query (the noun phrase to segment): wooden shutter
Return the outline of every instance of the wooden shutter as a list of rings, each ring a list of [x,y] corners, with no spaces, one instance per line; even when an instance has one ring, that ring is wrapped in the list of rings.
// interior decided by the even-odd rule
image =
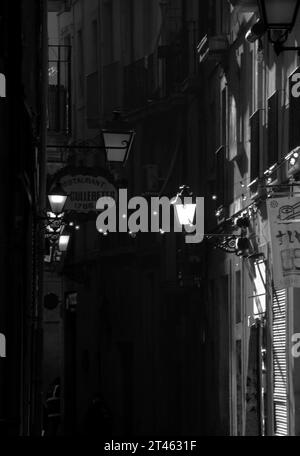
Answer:
[[[260,150],[260,111],[258,110],[251,116],[250,121],[251,144],[251,175],[250,182],[252,182],[259,177],[259,168],[260,162],[259,164]]]
[[[300,145],[300,130],[299,126],[300,122],[300,97],[296,97],[292,96],[292,87],[296,83],[292,81],[293,74],[300,73],[300,67],[289,77],[289,106],[290,104],[289,113],[289,152]]]
[[[93,72],[95,73],[89,74],[86,78],[86,86],[87,102],[86,106],[87,112],[87,124],[88,128],[95,128],[95,129],[99,127],[99,119],[100,115],[99,110],[99,98],[98,72]]]
[[[288,384],[287,361],[287,290],[281,290],[279,291],[274,291],[273,300],[273,321],[272,325],[273,341],[273,393],[274,415],[274,427],[275,435],[280,436],[284,436],[288,435]]]
[[[269,168],[273,165],[278,162],[278,137],[279,139],[278,130],[278,105],[279,101],[278,92],[276,91],[268,100],[268,155],[267,168]]]

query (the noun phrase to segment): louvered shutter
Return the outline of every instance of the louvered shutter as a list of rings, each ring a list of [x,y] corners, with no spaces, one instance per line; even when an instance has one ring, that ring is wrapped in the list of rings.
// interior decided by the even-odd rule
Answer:
[[[287,290],[280,290],[278,291],[274,291],[273,300],[273,321],[272,325],[273,339],[273,390],[274,412],[274,425],[275,435],[280,436],[284,436],[288,435],[288,400],[287,349]]]

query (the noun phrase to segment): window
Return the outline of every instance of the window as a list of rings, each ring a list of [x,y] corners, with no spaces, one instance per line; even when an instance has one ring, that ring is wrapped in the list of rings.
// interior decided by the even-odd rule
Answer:
[[[149,2],[148,0],[143,4],[143,31],[144,47],[146,54],[152,53],[153,49],[152,50],[153,43],[153,32],[154,28],[153,24],[154,18],[154,6],[153,2]]]
[[[87,86],[87,124],[88,128],[95,128],[99,127],[99,101],[98,78],[98,71],[87,76],[86,80]]]
[[[226,147],[227,143],[227,87],[224,87],[221,93],[221,133],[221,145]]]
[[[98,68],[98,25],[97,20],[94,20],[92,23],[92,64],[93,68]]]
[[[214,101],[211,105],[211,121],[213,126],[212,129],[213,134],[211,140],[212,145],[216,144],[217,146],[219,143],[219,148],[216,150],[215,157],[216,181],[215,188],[216,195],[218,196],[218,201],[220,205],[224,205],[226,201],[226,179],[227,169],[226,165],[227,163],[226,159],[227,145],[227,87],[224,87],[221,91],[219,103],[220,109],[220,113],[218,116],[218,112],[215,111],[215,105]],[[219,126],[216,119],[216,118],[219,118]]]
[[[104,18],[103,23],[103,41],[104,39],[103,54],[104,63],[105,65],[113,63],[114,58],[114,35],[113,12],[113,5],[111,0],[107,0],[102,7],[104,7],[103,14]]]
[[[250,148],[251,154],[250,162],[251,160],[250,178],[250,182],[252,182],[259,177],[260,171],[260,115],[260,111],[258,110],[251,116],[250,121],[250,126],[251,144]]]
[[[77,65],[78,69],[78,83],[79,95],[83,97],[84,91],[84,59],[83,44],[83,40],[82,31],[81,30],[77,33],[78,53],[78,61]]]
[[[254,287],[255,289],[253,297],[253,313],[254,317],[260,317],[265,315],[266,309],[266,266],[264,260],[257,262],[256,261],[254,265],[255,275],[253,280],[254,282]]]
[[[278,130],[279,126],[278,117],[278,111],[279,101],[278,92],[276,91],[268,100],[268,145],[267,166],[268,170],[270,167],[278,162]]]
[[[226,201],[226,182],[225,178],[226,174],[226,159],[225,155],[226,149],[223,145],[217,150],[216,155],[216,192],[220,205],[224,205]]]
[[[229,110],[228,114],[229,120],[229,158],[232,159],[236,157],[238,151],[237,150],[237,142],[239,131],[239,124],[237,112],[237,106],[235,98],[233,95],[230,95],[229,100]]]
[[[242,340],[236,340],[236,348],[235,346],[236,354],[236,412],[237,428],[236,432],[237,436],[243,436],[243,388],[242,365]]]
[[[133,0],[122,0],[122,4],[124,5],[123,16],[123,24],[124,32],[123,36],[124,44],[124,53],[125,63],[131,63],[134,59],[134,39],[135,31],[134,20],[135,22],[134,9]]]
[[[236,271],[235,296],[235,308],[236,320],[236,324],[240,323],[242,320],[242,304],[241,285],[241,271]]]

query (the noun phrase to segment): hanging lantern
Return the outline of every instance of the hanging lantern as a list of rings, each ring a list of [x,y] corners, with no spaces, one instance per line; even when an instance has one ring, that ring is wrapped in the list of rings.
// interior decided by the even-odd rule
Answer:
[[[131,127],[129,123],[122,120],[120,112],[114,112],[114,119],[110,122],[108,122],[102,132],[106,153],[106,159],[109,164],[125,164],[128,159],[134,139],[135,135],[135,131]]]
[[[175,212],[178,223],[182,226],[187,227],[193,226],[196,212],[196,204],[193,200],[193,194],[188,186],[180,186],[179,193],[172,199],[171,203],[174,207]],[[185,202],[186,198],[189,198],[189,202]]]
[[[51,207],[52,213],[56,216],[63,213],[63,210],[65,206],[68,196],[63,189],[60,184],[56,184],[55,188],[48,194],[48,199]]]

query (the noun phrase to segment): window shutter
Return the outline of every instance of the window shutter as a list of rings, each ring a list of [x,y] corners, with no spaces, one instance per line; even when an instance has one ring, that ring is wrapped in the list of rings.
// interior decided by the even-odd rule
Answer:
[[[100,115],[99,110],[99,103],[98,96],[99,98],[98,83],[98,72],[94,72],[86,77],[86,82],[87,104],[87,124],[88,128],[94,129],[99,128],[100,121],[99,120]]]
[[[225,180],[226,172],[226,162],[225,158],[226,148],[223,146],[217,150],[216,155],[216,168],[217,172],[216,175],[216,189],[218,197],[218,202],[222,205],[224,205],[226,201],[226,190],[225,186],[226,186]]]
[[[278,162],[278,105],[279,101],[278,92],[276,91],[268,100],[268,157],[267,168],[269,168],[273,165]]]
[[[273,300],[273,321],[272,325],[273,341],[273,391],[274,413],[274,425],[275,435],[280,436],[288,436],[288,399],[287,366],[287,290],[281,290],[279,291],[274,291]]]
[[[292,81],[293,74],[300,73],[300,67],[289,77],[289,103],[290,107],[289,112],[289,152],[300,145],[300,130],[299,126],[300,120],[300,97],[294,97],[292,94],[292,87],[296,83]]]
[[[251,175],[250,182],[252,182],[259,177],[259,168],[260,162],[259,164],[260,148],[260,111],[258,110],[251,116],[250,121],[251,146]]]

